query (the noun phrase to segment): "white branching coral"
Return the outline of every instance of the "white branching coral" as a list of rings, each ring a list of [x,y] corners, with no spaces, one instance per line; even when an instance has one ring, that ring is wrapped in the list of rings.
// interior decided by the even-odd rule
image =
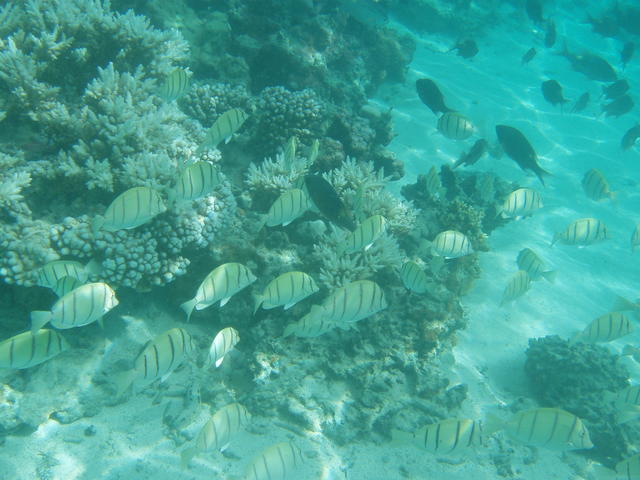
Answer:
[[[21,191],[26,187],[30,185],[31,181],[31,175],[27,172],[15,172],[15,173],[3,175],[0,176],[0,204],[8,202],[14,202],[21,201],[23,198]]]
[[[309,166],[306,158],[297,157],[291,161],[288,161],[283,154],[277,154],[275,160],[267,158],[258,165],[251,163],[246,174],[245,183],[250,193],[266,193],[278,195],[289,189],[296,187],[296,183],[308,172]]]

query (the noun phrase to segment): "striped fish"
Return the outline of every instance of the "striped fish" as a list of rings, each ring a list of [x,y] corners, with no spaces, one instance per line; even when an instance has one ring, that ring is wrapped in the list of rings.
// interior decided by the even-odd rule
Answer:
[[[230,109],[219,116],[218,118],[206,133],[204,143],[198,148],[198,153],[202,152],[205,148],[216,148],[223,139],[227,144],[235,132],[240,129],[240,128],[248,117],[248,115],[243,111],[239,109]]]
[[[29,331],[22,333],[0,342],[0,368],[19,369],[26,369],[42,363],[56,356],[70,348],[69,344],[59,332],[47,329],[43,329],[34,334]]]
[[[71,276],[66,276],[61,278],[60,278],[52,288],[55,294],[59,297],[61,297],[84,284],[85,283]]]
[[[633,326],[628,315],[623,312],[610,312],[595,319],[581,332],[576,335],[571,341],[571,343],[579,342],[590,343],[609,342],[627,335],[633,332]]]
[[[254,313],[261,307],[265,309],[270,309],[282,306],[287,310],[298,302],[306,298],[319,290],[318,286],[312,277],[303,272],[297,271],[282,274],[270,282],[265,288],[261,295],[256,298],[256,303]]]
[[[401,432],[396,430],[392,431],[392,438],[394,442],[410,443],[435,454],[439,454],[458,453],[473,446],[481,445],[482,441],[482,431],[480,422],[468,419],[447,419],[436,423],[424,426],[413,433]]]
[[[247,469],[243,480],[286,480],[295,478],[300,479],[299,470],[304,462],[300,449],[291,442],[283,442],[270,446],[258,455]]]
[[[196,454],[213,450],[224,450],[228,445],[233,436],[240,432],[241,429],[250,422],[251,416],[244,406],[238,403],[231,403],[221,408],[215,413],[210,418],[204,425],[198,434],[195,441],[195,445],[184,450],[181,455],[182,467],[186,468],[191,460]]]
[[[442,184],[439,173],[435,166],[432,166],[428,173],[427,173],[425,181],[426,185],[426,192],[429,196],[434,197],[443,197],[445,190]]]
[[[618,424],[625,423],[640,417],[640,385],[631,385],[614,394],[610,392],[605,393],[605,398],[613,402],[617,412],[616,421]]]
[[[188,71],[181,68],[177,68],[168,75],[159,90],[159,96],[168,102],[174,101],[183,95],[189,89],[190,75]]]
[[[490,417],[486,423],[485,432],[491,432],[503,429],[510,438],[527,446],[543,447],[554,450],[588,449],[593,447],[588,431],[580,419],[569,412],[556,408],[535,408],[515,413],[506,423]]]
[[[470,120],[460,113],[451,111],[452,112],[445,112],[438,120],[437,127],[438,131],[444,135],[447,138],[455,140],[463,140],[468,138],[473,134],[474,128]]]
[[[225,355],[231,351],[240,340],[237,330],[231,327],[226,327],[217,333],[210,347],[207,358],[205,362],[205,366],[215,365],[216,368],[220,366],[224,359]]]
[[[287,326],[284,331],[283,336],[285,338],[293,334],[298,337],[305,338],[314,338],[324,334],[336,327],[335,323],[326,317],[321,307],[315,304],[309,312],[298,321]]]
[[[44,287],[53,288],[60,279],[64,277],[72,277],[84,282],[87,280],[93,264],[92,262],[86,266],[79,262],[70,260],[56,260],[48,263],[36,270],[37,284]]]
[[[94,235],[101,229],[111,232],[117,231],[123,229],[132,229],[150,221],[156,216],[167,210],[159,193],[155,190],[149,187],[144,186],[142,187],[135,187],[125,191],[117,197],[113,201],[106,210],[104,216],[96,216],[93,221],[92,228]]]
[[[426,292],[428,288],[428,278],[421,267],[413,261],[407,261],[402,266],[400,272],[400,276],[403,283],[406,288],[411,291],[420,294]]]
[[[587,197],[593,200],[598,201],[608,198],[611,200],[615,200],[616,194],[615,192],[611,192],[609,184],[602,172],[597,169],[593,168],[584,175],[582,182],[583,189]]]
[[[255,282],[256,278],[246,266],[238,263],[225,263],[216,268],[209,273],[198,288],[194,298],[184,303],[180,306],[187,315],[188,322],[193,309],[200,310],[204,309],[214,304],[215,302],[220,301],[220,307],[224,306],[232,296],[246,287]]]
[[[85,284],[73,290],[57,300],[50,311],[31,311],[31,330],[34,334],[48,322],[53,326],[60,329],[65,329],[83,326],[98,320],[118,304],[118,300],[113,289],[105,283],[100,282]]]
[[[465,235],[460,232],[452,230],[448,230],[440,233],[436,236],[431,245],[431,250],[433,254],[449,259],[453,258],[457,258],[474,253],[473,249],[469,240]]]
[[[563,232],[559,232],[554,235],[551,245],[552,246],[558,241],[570,245],[587,246],[604,240],[608,238],[608,234],[607,229],[604,223],[594,218],[582,218],[571,223]]]
[[[540,194],[533,189],[525,188],[521,188],[514,191],[508,195],[498,212],[498,215],[502,215],[504,217],[517,218],[530,215],[543,206]]]
[[[375,282],[368,280],[359,280],[348,284],[331,293],[321,304],[322,314],[321,314],[341,328],[348,328],[351,324],[370,316],[386,308],[387,304],[383,290]]]
[[[361,250],[367,251],[371,246],[386,230],[387,221],[382,215],[373,215],[360,223],[352,233],[348,234],[340,253],[354,253]]]
[[[640,223],[638,224],[637,224],[631,236],[631,250],[632,254],[634,253],[636,248],[640,245]]]
[[[517,262],[518,268],[527,272],[531,280],[537,280],[541,278],[544,278],[550,282],[554,282],[557,272],[548,270],[545,270],[546,266],[543,260],[538,255],[536,252],[529,248],[524,248],[518,253]]]
[[[528,274],[525,270],[518,270],[508,281],[503,294],[500,305],[501,306],[514,300],[527,292],[530,286],[531,280]]]
[[[286,226],[306,212],[312,205],[310,198],[302,189],[291,189],[284,192],[274,201],[265,217],[265,224],[270,227],[281,225]]]
[[[222,182],[222,177],[217,167],[210,163],[205,161],[197,161],[183,170],[175,186],[169,195],[169,202],[184,200],[184,201],[195,200],[205,196],[212,192],[214,188]]]
[[[116,394],[119,398],[132,384],[136,388],[144,388],[159,379],[163,381],[190,356],[194,349],[192,339],[189,333],[181,328],[173,328],[159,335],[145,346],[134,362],[134,368],[121,373],[115,376]]]
[[[640,454],[636,454],[621,461],[616,464],[615,471],[618,477],[625,480],[640,480]],[[605,479],[608,477],[597,477],[600,478]]]

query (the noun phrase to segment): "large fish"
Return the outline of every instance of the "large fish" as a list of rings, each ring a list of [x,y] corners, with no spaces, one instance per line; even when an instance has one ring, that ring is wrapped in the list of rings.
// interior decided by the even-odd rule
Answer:
[[[444,98],[441,92],[433,80],[424,78],[416,80],[416,90],[422,102],[435,114],[449,112],[453,110],[446,106],[444,102]]]
[[[504,125],[497,125],[495,128],[500,144],[507,155],[517,163],[524,170],[531,170],[537,175],[543,185],[545,185],[543,175],[552,175],[540,167],[537,162],[537,154],[525,136],[516,128]]]
[[[564,51],[560,54],[568,59],[573,69],[574,70],[586,76],[592,80],[606,82],[612,82],[617,79],[617,75],[613,67],[604,59],[596,55],[587,52],[583,54],[577,55],[570,52],[565,45]]]
[[[543,14],[543,8],[541,2],[538,0],[526,0],[525,5],[526,12],[530,19],[537,23],[541,23],[544,21]]]
[[[629,95],[625,94],[609,103],[602,106],[602,110],[605,114],[605,116],[613,116],[618,117],[627,113],[633,109],[634,103],[632,99]]]
[[[625,79],[620,79],[602,88],[604,96],[608,99],[613,100],[622,96],[627,93],[630,87],[629,82]]]
[[[346,207],[331,184],[320,175],[309,175],[305,176],[304,181],[306,189],[313,203],[322,214],[328,219],[337,225],[348,230],[355,230],[355,224]]]
[[[563,97],[562,86],[555,80],[548,80],[542,83],[541,88],[544,98],[550,103],[554,106],[558,104],[562,105],[568,101]]]

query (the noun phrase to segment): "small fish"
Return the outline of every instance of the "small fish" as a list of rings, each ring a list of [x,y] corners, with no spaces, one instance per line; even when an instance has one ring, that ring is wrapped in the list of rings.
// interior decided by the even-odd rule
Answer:
[[[112,232],[124,229],[133,229],[148,222],[158,215],[166,211],[166,208],[159,193],[155,190],[149,187],[144,186],[142,187],[135,187],[127,190],[115,198],[107,208],[103,216],[98,215],[94,219],[92,225],[92,230],[94,235],[101,230]]]
[[[498,214],[504,217],[517,218],[531,215],[537,210],[543,207],[541,196],[537,191],[527,188],[520,188],[510,193],[505,200],[503,204],[499,209]]]
[[[603,36],[612,38],[616,36],[619,30],[618,25],[618,21],[614,16],[610,15],[605,15],[599,18],[592,17],[591,15],[587,15],[586,23],[591,24],[593,32],[597,33]]]
[[[466,59],[473,58],[479,51],[478,47],[475,41],[471,39],[467,39],[462,41],[457,42],[456,45],[449,51],[457,50],[457,55],[461,56],[461,57]]]
[[[59,279],[53,287],[51,287],[55,294],[59,297],[61,297],[84,284],[84,282],[75,278],[71,276],[66,276]]]
[[[634,42],[630,41],[629,41],[624,44],[624,45],[620,55],[622,64],[623,64],[623,68],[626,68],[627,63],[630,61],[634,54],[635,50],[635,46]]]
[[[238,403],[231,403],[221,408],[215,413],[210,418],[203,426],[196,437],[195,444],[191,447],[186,448],[181,454],[181,458],[182,468],[186,468],[192,459],[196,454],[213,450],[224,450],[228,445],[231,439],[245,426],[250,422],[251,416],[244,406]]]
[[[483,139],[478,139],[474,144],[471,149],[467,152],[462,154],[452,167],[454,169],[461,165],[468,166],[475,164],[486,152],[488,148],[488,143]]]
[[[174,101],[184,95],[189,88],[190,76],[189,72],[186,70],[181,68],[177,68],[168,75],[159,90],[159,96],[168,102]]]
[[[35,334],[29,331],[19,334],[0,342],[0,368],[15,369],[24,369],[32,367],[42,363],[62,353],[70,348],[69,344],[59,332],[47,329],[41,329]]]
[[[367,251],[380,236],[386,231],[387,221],[382,215],[374,215],[362,221],[354,231],[347,235],[344,245],[340,253],[351,254],[362,250]]]
[[[291,442],[281,442],[269,447],[259,454],[252,462],[247,469],[243,480],[281,480],[300,479],[299,471],[304,462],[300,449]]]
[[[595,319],[581,332],[575,335],[570,342],[572,344],[577,342],[590,343],[610,342],[627,335],[633,332],[633,327],[630,318],[623,312],[610,312]]]
[[[36,276],[38,285],[50,288],[54,288],[59,280],[65,277],[72,277],[84,283],[88,278],[89,274],[99,273],[99,265],[97,261],[93,260],[84,265],[77,261],[65,260],[55,260],[48,263],[36,270]]]
[[[351,215],[331,184],[320,175],[306,175],[304,178],[304,184],[311,200],[318,210],[328,219],[340,227],[350,230],[355,229],[355,224]]]
[[[265,225],[272,227],[281,225],[286,226],[304,214],[312,205],[310,198],[302,189],[291,189],[282,193],[274,202],[269,209],[265,217]]]
[[[207,275],[198,288],[194,298],[182,304],[180,307],[187,315],[188,322],[193,309],[200,310],[204,309],[214,304],[215,302],[220,301],[220,307],[224,306],[232,296],[256,281],[257,279],[247,267],[239,263],[226,263],[219,266],[213,270]]]
[[[427,175],[425,180],[426,188],[426,192],[429,196],[434,197],[441,197],[444,193],[444,189],[440,177],[439,173],[436,167],[432,166]]]
[[[509,280],[504,290],[500,305],[500,307],[518,298],[528,291],[530,287],[531,280],[526,270],[518,270]]]
[[[602,173],[597,169],[594,168],[586,172],[582,180],[582,187],[587,197],[593,200],[598,201],[608,198],[613,201],[616,197],[616,193],[610,191],[610,187],[608,182]]]
[[[136,390],[144,388],[159,379],[163,382],[168,378],[173,371],[189,358],[194,350],[193,340],[188,332],[181,328],[174,328],[160,334],[147,344],[135,360],[133,369],[117,374],[114,379],[116,390],[116,397],[120,397],[132,384]]]
[[[623,150],[627,150],[634,146],[636,141],[640,136],[640,124],[637,124],[629,129],[624,135],[621,141],[621,147]]]
[[[314,306],[309,313],[304,316],[298,321],[287,326],[283,333],[283,339],[293,334],[302,338],[315,338],[336,328],[336,324],[330,319],[325,316],[323,310],[317,306]]]
[[[538,0],[526,0],[525,5],[525,9],[527,14],[532,21],[539,24],[544,22],[543,13],[542,3]]]
[[[507,155],[513,160],[524,170],[531,170],[536,174],[543,185],[545,185],[543,175],[552,175],[540,167],[537,162],[537,154],[525,136],[516,128],[504,125],[497,125],[495,128],[500,144]]]
[[[557,36],[555,22],[552,20],[548,20],[547,27],[545,35],[544,44],[546,48],[551,48],[555,44]]]
[[[603,95],[608,99],[613,100],[620,97],[629,91],[630,85],[626,79],[622,79],[616,81],[612,83],[607,86],[603,86]]]
[[[425,78],[416,80],[416,90],[421,100],[434,114],[450,112],[453,111],[445,105],[443,95],[433,80]]]
[[[590,95],[589,92],[584,92],[578,99],[575,103],[571,111],[571,113],[577,113],[585,109],[588,104],[590,99]]]
[[[640,245],[640,223],[636,225],[636,226],[632,233],[631,238],[631,250],[632,254],[634,253],[636,248]]]
[[[378,312],[384,309],[388,306],[383,291],[379,285],[372,281],[368,280],[358,280],[350,283],[334,291],[324,300],[320,306],[316,305],[312,308],[312,312],[315,308],[319,315],[322,315],[331,321],[337,326],[343,329],[349,328],[353,324]],[[322,310],[321,314],[318,310],[318,307]]]
[[[544,98],[555,107],[558,104],[562,105],[568,101],[563,97],[562,86],[555,80],[549,80],[542,83],[541,88]]]
[[[240,340],[239,332],[231,327],[226,327],[219,331],[214,338],[210,346],[206,361],[205,362],[205,367],[209,367],[214,364],[216,369],[221,365],[225,357],[235,346]]]
[[[206,148],[216,148],[223,139],[227,144],[232,137],[242,126],[248,117],[248,115],[243,111],[235,108],[222,113],[206,133],[204,141],[198,149],[196,153],[200,153]]]
[[[182,171],[174,188],[170,191],[169,198],[170,204],[174,201],[187,201],[199,199],[211,193],[223,180],[219,169],[214,165],[205,161],[197,161],[186,168]]]
[[[73,290],[57,300],[50,311],[32,311],[30,315],[31,321],[31,330],[33,335],[48,322],[57,329],[65,329],[83,326],[99,320],[108,312],[119,304],[113,289],[104,282],[85,284]]]
[[[614,68],[604,59],[596,55],[587,52],[577,55],[570,52],[565,45],[564,50],[561,54],[570,62],[572,69],[586,76],[592,80],[604,82],[613,82],[618,78]]]
[[[274,279],[267,285],[262,293],[256,299],[256,303],[254,313],[261,307],[265,309],[271,309],[284,306],[285,311],[297,303],[313,294],[319,290],[317,285],[313,278],[304,272],[297,271],[293,271],[282,274]]]
[[[544,261],[530,248],[525,248],[519,252],[517,259],[517,264],[519,269],[527,272],[531,280],[537,280],[541,278],[544,278],[550,282],[554,282],[557,272],[549,270],[545,270],[546,266]]]
[[[297,141],[297,137],[291,136],[288,141],[284,149],[283,154],[284,160],[286,165],[292,165],[296,158],[297,146],[298,142]]]
[[[581,218],[568,225],[564,231],[556,233],[553,238],[551,245],[552,246],[558,241],[570,245],[587,246],[604,240],[608,238],[608,232],[604,223],[594,218]]]
[[[502,429],[513,440],[528,446],[543,447],[553,450],[589,449],[593,447],[588,431],[580,419],[567,411],[556,408],[536,408],[517,412],[508,421],[504,422],[490,416],[485,425],[485,432],[492,432]]]
[[[468,138],[474,133],[474,128],[470,120],[463,115],[457,112],[450,111],[443,114],[438,120],[437,127],[438,131],[444,135],[447,138],[455,140],[463,140]]]
[[[420,294],[427,291],[429,284],[428,278],[423,269],[416,263],[412,261],[407,261],[401,266],[400,275],[401,279],[405,287],[412,292]]]
[[[532,47],[524,54],[521,60],[521,64],[525,65],[529,63],[536,55],[537,53],[536,49]]]
[[[431,253],[449,259],[457,258],[474,253],[474,251],[468,238],[460,232],[452,230],[448,230],[439,233],[432,242],[431,247]]]
[[[625,94],[609,103],[602,106],[602,110],[605,114],[606,117],[611,116],[618,117],[627,113],[633,109],[634,103],[632,99],[629,95]]]
[[[410,443],[431,453],[436,454],[442,454],[459,453],[473,446],[477,446],[482,444],[482,429],[479,421],[467,419],[447,419],[433,424],[427,425],[411,433],[396,430],[392,430],[391,434],[393,443]]]

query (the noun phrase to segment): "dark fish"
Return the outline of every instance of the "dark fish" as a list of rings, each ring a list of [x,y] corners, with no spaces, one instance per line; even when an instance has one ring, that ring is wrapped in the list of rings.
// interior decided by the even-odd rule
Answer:
[[[483,139],[478,139],[474,144],[471,149],[467,152],[462,154],[453,166],[453,170],[454,169],[461,165],[469,166],[475,164],[484,154],[488,148],[488,143]]]
[[[590,96],[589,92],[584,92],[579,98],[574,105],[571,111],[571,113],[576,113],[581,111],[586,107],[589,102],[590,98]]]
[[[636,140],[640,137],[640,124],[638,124],[632,127],[626,132],[621,141],[621,147],[623,150],[627,150],[631,148],[635,144]]]
[[[542,23],[544,19],[543,18],[543,12],[542,5],[539,0],[526,0],[525,7],[527,14],[531,20],[537,23]]]
[[[555,43],[557,37],[556,36],[556,28],[555,23],[553,20],[549,20],[547,26],[547,31],[546,31],[544,44],[546,48],[551,48]]]
[[[627,63],[630,61],[634,54],[635,49],[635,45],[634,42],[630,41],[626,42],[622,50],[620,55],[621,57],[621,61],[623,65],[623,68],[626,68]]]
[[[541,88],[544,98],[550,103],[554,106],[558,104],[562,104],[568,101],[563,97],[562,88],[560,84],[555,80],[549,80],[542,83]]]
[[[337,225],[349,230],[354,230],[356,226],[347,209],[335,190],[320,174],[315,175],[307,175],[304,179],[307,191],[314,204],[325,217]]]
[[[618,24],[617,20],[613,16],[607,15],[600,18],[595,18],[589,15],[588,16],[586,23],[590,23],[592,27],[593,32],[597,33],[603,36],[614,38],[618,33]]]
[[[623,95],[628,91],[630,87],[626,79],[621,79],[607,86],[603,86],[603,95],[607,98],[612,100],[613,99],[618,98]]]
[[[550,173],[542,169],[537,162],[537,155],[530,143],[520,131],[513,127],[498,124],[495,128],[498,139],[505,153],[519,165],[524,170],[531,170],[537,175],[544,187],[543,175],[550,175]]]
[[[416,89],[421,100],[436,115],[441,112],[444,113],[454,111],[445,105],[443,96],[436,84],[432,80],[424,78],[426,79],[418,79],[416,82]]]
[[[457,42],[456,45],[449,51],[457,50],[457,54],[462,57],[466,59],[474,57],[478,52],[479,50],[475,41],[471,39],[461,41]]]
[[[614,100],[608,104],[602,106],[603,113],[604,111],[606,116],[613,116],[617,117],[629,112],[634,106],[634,102],[629,95],[626,94]]]
[[[571,64],[572,68],[576,71],[583,74],[592,80],[606,82],[612,82],[616,80],[617,76],[614,69],[607,61],[600,57],[590,53],[586,53],[579,55],[572,54],[565,46],[564,51],[560,54],[566,57]]]
[[[537,52],[535,48],[531,47],[523,56],[521,62],[522,64],[526,64],[534,58]]]

